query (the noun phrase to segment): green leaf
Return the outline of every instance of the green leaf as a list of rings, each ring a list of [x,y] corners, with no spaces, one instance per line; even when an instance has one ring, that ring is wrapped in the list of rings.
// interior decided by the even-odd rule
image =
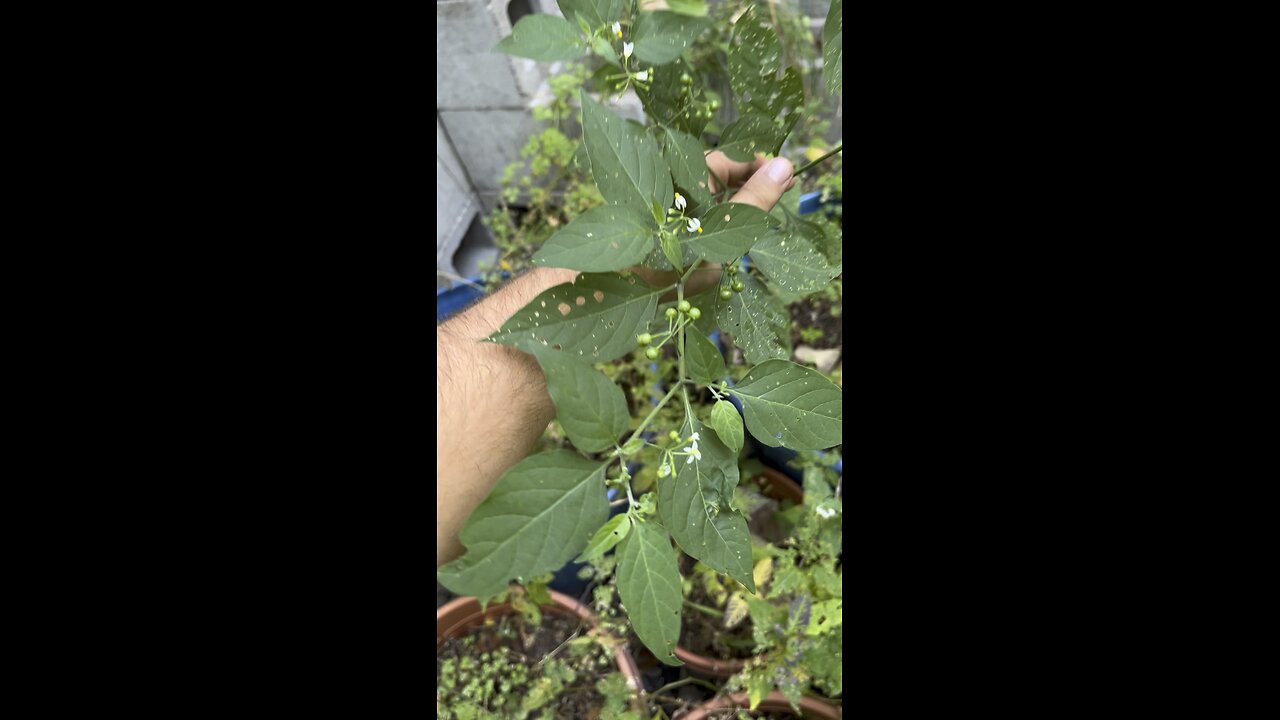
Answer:
[[[721,135],[718,149],[732,159],[738,161],[753,161],[756,152],[776,155],[779,151],[787,133],[770,118],[756,113],[744,113],[735,121],[726,127]]]
[[[696,421],[691,425],[700,435],[699,444],[702,457],[690,463],[677,456],[677,477],[658,482],[658,511],[664,523],[684,552],[741,583],[754,593],[755,585],[752,573],[751,543],[745,517],[731,505],[739,478],[737,454],[723,444],[712,429],[698,426]]]
[[[739,106],[768,105],[767,97],[778,89],[776,79],[782,56],[781,44],[775,32],[767,19],[758,17],[757,8],[753,7],[735,23],[728,53],[729,80]]]
[[[731,392],[740,397],[743,404],[746,427],[761,443],[771,447],[783,446],[796,450],[813,450],[829,448],[842,442],[842,393],[840,388],[815,370],[785,360],[769,360],[753,368]]]
[[[839,268],[834,268],[829,265],[826,258],[799,230],[793,231],[768,233],[751,249],[750,256],[753,263],[774,283],[786,292],[804,295],[818,291],[840,272]]]
[[[647,134],[642,127],[627,122],[591,99],[584,90],[580,94],[583,112],[583,140],[590,158],[592,174],[603,197],[610,203],[632,205],[647,211],[655,200],[662,208],[671,207],[673,195],[670,170],[660,153],[658,143]]]
[[[685,87],[680,80],[681,73],[697,76],[697,71],[682,58],[659,71],[655,71],[649,88],[637,87],[636,92],[641,99],[647,114],[661,126],[677,128],[699,138],[709,121],[699,114],[686,111],[691,103],[696,100],[700,103],[706,99],[706,93],[694,86],[690,96],[680,94]]]
[[[747,683],[749,706],[749,710],[755,710],[767,694],[772,690],[773,686],[769,676],[763,673],[752,673],[748,678]]]
[[[842,87],[842,0],[832,0],[824,27],[823,37],[824,76],[828,95],[835,95]]]
[[[467,551],[462,557],[438,569],[437,580],[456,594],[482,597],[491,596],[505,590],[510,581],[518,577],[529,578],[559,569],[585,546],[593,531],[605,521],[608,510],[603,476],[608,463],[588,460],[567,449],[529,456],[506,472],[489,495],[469,517],[459,536]]]
[[[625,538],[631,529],[631,522],[629,514],[623,513],[613,517],[598,530],[588,543],[586,548],[575,561],[582,563],[602,556]]]
[[[686,328],[685,351],[685,359],[689,377],[703,384],[713,384],[725,378],[727,373],[722,354],[718,348],[713,344],[705,334],[694,326],[690,326]]]
[[[579,35],[578,29],[566,19],[546,14],[532,14],[521,18],[514,27],[511,35],[501,40],[495,47],[495,51],[545,62],[569,60],[584,56],[586,49],[586,45]]]
[[[708,11],[707,9],[706,0],[668,0],[667,4],[671,11],[681,14],[696,17],[705,17]]]
[[[740,452],[744,444],[744,434],[742,418],[731,402],[721,400],[716,402],[712,409],[711,416],[711,423],[717,434],[724,442],[729,449],[736,453]]]
[[[591,209],[576,218],[549,238],[532,259],[535,264],[566,268],[587,272],[601,272],[625,269],[641,262],[653,248],[657,229],[650,212],[633,205],[606,205]]]
[[[644,62],[661,65],[672,62],[691,46],[694,40],[711,25],[710,19],[691,17],[668,11],[641,12],[634,26],[632,36],[635,46],[635,56]]]
[[[768,234],[775,224],[767,213],[752,205],[730,202],[712,206],[700,218],[702,233],[688,233],[681,229],[681,241],[694,249],[698,256],[712,262],[727,262],[745,254],[759,241]]]
[[[570,440],[579,449],[586,452],[599,452],[614,446],[616,441],[627,429],[630,418],[629,408],[622,390],[594,367],[564,352],[534,343],[527,348],[537,359],[546,378],[548,389],[557,410],[556,416]]]
[[[619,20],[624,16],[626,0],[558,0],[558,5],[565,18],[575,22],[578,17],[590,28],[594,30],[611,25],[613,21]]]
[[[736,293],[727,301],[720,301],[717,294],[717,321],[722,328],[731,334],[736,345],[743,350],[745,359],[750,363],[761,363],[772,358],[789,358],[791,350],[790,343],[790,317],[788,307],[772,294],[753,276],[747,273],[738,275],[746,287],[742,293]]]
[[[683,664],[674,656],[674,649],[680,633],[682,594],[676,555],[665,530],[657,522],[641,522],[636,525],[621,544],[618,551],[617,587],[624,607],[638,637],[660,661],[668,665],[678,666]]]
[[[701,142],[696,138],[682,131],[671,128],[664,128],[665,140],[663,147],[663,155],[670,167],[676,184],[683,191],[691,206],[686,209],[691,215],[696,210],[700,210],[711,204],[712,196],[707,186],[708,178],[708,169]]]
[[[623,278],[615,274],[581,275],[572,283],[563,283],[541,293],[514,315],[487,340],[527,350],[537,345],[550,346],[560,345],[565,352],[593,363],[612,360],[636,350],[635,336],[644,332],[656,309],[659,297],[670,288],[652,288],[634,276]]]

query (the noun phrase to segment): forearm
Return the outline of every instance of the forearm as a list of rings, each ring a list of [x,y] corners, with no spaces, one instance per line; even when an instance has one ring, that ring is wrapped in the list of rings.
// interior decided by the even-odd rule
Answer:
[[[576,271],[539,267],[514,280],[503,289],[437,328],[437,567],[462,553],[458,535],[467,517],[481,503],[504,472],[525,457],[555,414],[542,372],[532,356],[503,345],[479,341],[496,331],[508,318],[544,290],[574,279]]]

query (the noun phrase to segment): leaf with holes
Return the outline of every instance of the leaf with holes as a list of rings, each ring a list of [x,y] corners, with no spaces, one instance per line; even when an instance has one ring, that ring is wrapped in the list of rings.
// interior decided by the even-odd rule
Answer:
[[[746,254],[756,243],[764,238],[775,224],[767,213],[752,205],[731,202],[716,205],[708,209],[700,218],[702,233],[681,232],[681,243],[693,248],[698,257],[714,262],[727,262]]]
[[[706,0],[667,0],[668,7],[674,12],[695,17],[705,17],[708,13]]]
[[[711,425],[729,449],[736,453],[741,451],[744,444],[743,420],[731,402],[720,400],[714,404],[711,414]]]
[[[623,513],[613,517],[598,530],[588,543],[586,548],[574,562],[584,563],[596,558],[601,557],[625,538],[632,528],[630,515]]]
[[[625,278],[612,274],[578,276],[574,283],[564,283],[541,293],[509,319],[489,340],[526,350],[536,345],[553,347],[557,345],[566,352],[592,363],[612,360],[636,350],[635,336],[644,332],[655,311],[659,296],[671,288],[652,288],[633,276]]]
[[[617,585],[620,597],[636,634],[657,659],[668,665],[678,666],[683,664],[674,656],[674,648],[679,638],[682,599],[681,584],[676,555],[666,532],[660,524],[649,521],[636,524],[618,549]]]
[[[588,460],[569,450],[556,450],[526,458],[506,472],[489,495],[468,518],[459,536],[467,551],[462,557],[438,569],[437,580],[456,594],[488,597],[503,591],[514,578],[528,578],[557,570],[584,548],[592,534],[606,520],[608,510],[603,476],[608,463]]]
[[[727,301],[722,301],[716,296],[717,321],[721,327],[732,335],[735,344],[742,349],[745,359],[750,363],[760,363],[772,358],[789,358],[791,352],[790,317],[788,308],[751,275],[744,273],[739,276],[745,286],[743,293],[736,293]]]
[[[737,454],[724,445],[711,428],[701,426],[699,444],[702,457],[691,462],[677,458],[677,474],[675,478],[658,483],[658,511],[663,521],[683,551],[715,570],[726,574],[744,585],[754,594],[755,585],[752,573],[751,543],[745,517],[731,505],[739,478]],[[696,421],[691,425],[695,430],[699,427]]]
[[[693,17],[668,11],[656,12],[641,12],[634,26],[632,36],[635,46],[635,55],[640,61],[661,65],[674,61],[687,49],[691,46],[695,39],[711,25],[710,19]]]
[[[708,170],[702,146],[698,139],[682,131],[670,128],[664,128],[664,137],[663,154],[671,168],[676,185],[684,191],[690,205],[687,211],[691,213],[710,205],[712,198],[707,186]]]
[[[732,391],[743,403],[746,427],[757,440],[770,447],[782,446],[796,450],[818,450],[832,447],[842,442],[842,392],[840,388],[815,370],[784,360],[769,360],[753,368]]]
[[[828,95],[834,95],[841,90],[842,84],[842,0],[832,0],[823,32],[823,51],[824,61],[823,68]]]
[[[695,75],[697,71],[682,58],[655,73],[648,88],[636,86],[635,90],[650,117],[663,127],[675,127],[698,138],[710,121],[698,113],[687,111],[693,103],[704,103],[707,97],[704,91],[695,87],[690,95],[683,95],[684,86],[680,80],[681,74]]]
[[[584,89],[580,95],[583,114],[583,140],[590,159],[592,175],[603,197],[610,203],[632,205],[647,211],[655,201],[664,209],[672,204],[672,186],[670,170],[661,154],[657,141],[650,137],[641,126],[628,123],[590,98]]]
[[[569,60],[581,57],[586,53],[586,45],[579,35],[577,27],[563,18],[545,14],[535,14],[523,17],[516,24],[511,35],[504,38],[494,47],[495,51],[545,62]]]
[[[744,113],[735,121],[726,127],[720,137],[719,150],[732,159],[738,161],[749,161],[754,159],[756,153],[777,154],[786,136],[786,131],[778,126],[771,118],[755,113]]]
[[[535,264],[572,269],[587,272],[602,272],[620,270],[642,262],[654,246],[657,228],[650,212],[633,205],[605,205],[586,211],[550,237],[532,259]]]
[[[785,292],[804,295],[820,290],[841,271],[829,265],[825,256],[799,231],[769,232],[751,249],[750,258],[756,267]]]
[[[691,325],[685,330],[685,359],[689,377],[698,382],[705,384],[713,384],[723,379],[727,373],[722,354],[703,332]]]
[[[626,0],[558,0],[557,4],[564,16],[572,22],[582,19],[590,29],[594,30],[611,25],[613,21],[623,19],[625,12]]]
[[[780,41],[767,19],[759,17],[756,8],[752,7],[735,25],[728,52],[728,67],[730,84],[739,105],[767,107],[769,94],[777,90],[777,73],[781,63],[782,51]]]
[[[527,348],[537,359],[546,379],[548,390],[556,407],[556,416],[571,442],[579,449],[586,452],[599,452],[613,446],[629,425],[630,412],[622,390],[591,365],[564,352],[535,343]]]

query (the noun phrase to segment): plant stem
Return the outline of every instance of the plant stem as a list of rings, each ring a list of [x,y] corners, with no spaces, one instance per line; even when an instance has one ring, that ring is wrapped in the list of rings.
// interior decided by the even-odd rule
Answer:
[[[679,376],[675,386],[681,390],[686,414],[686,425],[692,426],[692,412],[685,382],[686,378],[685,351],[685,330],[683,326],[679,330],[678,350],[679,356],[678,370]],[[677,287],[678,301],[684,301],[684,280],[683,277]]]
[[[819,163],[842,151],[842,142],[831,151],[819,158],[803,166],[798,170],[793,173],[793,177],[797,177]]]
[[[721,612],[703,605],[693,602],[687,599],[684,600],[685,605],[710,615],[721,618],[722,614]]]
[[[670,683],[661,687],[649,695],[654,696],[661,694],[666,691],[680,687],[688,684],[697,683],[715,692],[719,692],[720,688],[704,680],[692,677],[686,677],[686,678]]]
[[[642,422],[634,434],[639,435],[644,431],[665,405],[680,387],[680,385],[675,385]]]

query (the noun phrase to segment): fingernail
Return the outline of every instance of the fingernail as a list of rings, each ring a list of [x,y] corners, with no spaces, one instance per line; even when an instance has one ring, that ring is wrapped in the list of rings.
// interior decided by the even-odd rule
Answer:
[[[774,158],[769,164],[766,170],[768,177],[775,182],[782,183],[788,180],[792,175],[792,165],[786,158]]]

